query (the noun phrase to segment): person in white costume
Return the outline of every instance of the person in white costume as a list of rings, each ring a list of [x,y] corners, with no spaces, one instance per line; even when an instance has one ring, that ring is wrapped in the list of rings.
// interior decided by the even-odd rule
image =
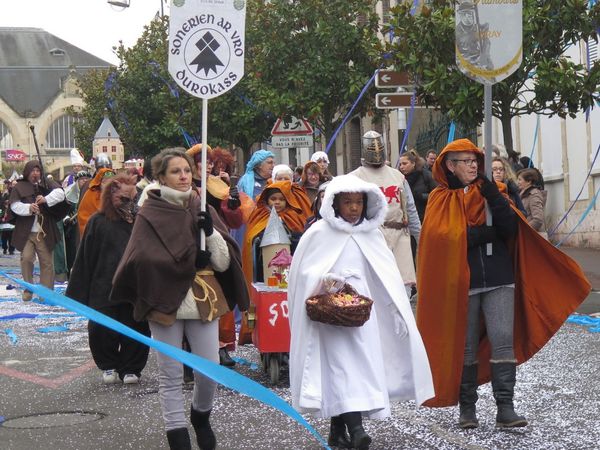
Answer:
[[[368,449],[371,442],[362,425],[362,417],[380,419],[390,416],[390,402],[414,399],[419,405],[434,395],[432,378],[426,352],[414,318],[399,270],[379,228],[386,217],[387,201],[379,187],[350,175],[334,177],[326,189],[320,211],[322,218],[310,227],[302,237],[295,252],[290,270],[288,292],[291,335],[290,358],[290,381],[293,406],[302,413],[310,413],[322,418],[332,418],[328,445],[346,448]],[[358,293],[374,300],[369,320],[361,327],[334,326],[312,321],[306,315],[305,299],[345,283],[351,284]]]

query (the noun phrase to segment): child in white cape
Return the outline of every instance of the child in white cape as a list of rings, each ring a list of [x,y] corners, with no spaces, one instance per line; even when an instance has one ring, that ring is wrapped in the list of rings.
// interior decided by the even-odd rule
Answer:
[[[300,240],[291,265],[288,290],[291,334],[290,363],[290,378],[293,406],[301,412],[308,412],[322,418],[332,418],[328,445],[346,448],[368,449],[372,439],[362,427],[362,417],[381,419],[390,416],[390,402],[415,399],[418,405],[434,395],[431,373],[426,353],[396,264],[379,228],[385,217],[387,205],[384,195],[377,186],[350,175],[334,177],[326,189],[320,212],[322,218],[309,228]],[[345,284],[350,283],[359,293],[374,300],[369,320],[361,327],[335,326],[312,321],[307,317],[305,301],[310,297]]]

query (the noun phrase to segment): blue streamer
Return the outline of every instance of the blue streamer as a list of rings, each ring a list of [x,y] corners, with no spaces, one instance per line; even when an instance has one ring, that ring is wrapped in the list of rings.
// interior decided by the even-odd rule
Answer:
[[[540,125],[540,116],[536,114],[537,118],[536,127],[535,129],[533,142],[532,147],[530,154],[528,168],[531,168],[533,164],[533,158],[536,145],[538,136],[538,133]]]
[[[250,366],[248,367],[252,370],[258,370],[258,366],[257,364],[247,360],[243,358],[236,357],[232,357],[232,358],[235,362],[241,364],[239,365],[243,365]]]
[[[380,69],[377,69],[369,80],[365,85],[359,94],[358,98],[357,98],[352,106],[334,133],[332,137],[326,147],[325,152],[327,155],[331,147],[335,141],[339,133],[344,126],[347,121],[362,98],[365,93],[373,82],[376,76]]]
[[[64,332],[69,331],[67,324],[63,325],[55,326],[51,326],[40,328],[36,330],[41,333],[45,333]]]
[[[18,341],[18,337],[17,336],[13,331],[12,329],[5,329],[4,331],[10,339],[12,345],[16,345]]]
[[[591,164],[585,179],[579,192],[575,199],[570,206],[561,219],[552,229],[553,230],[548,231],[548,237],[552,237],[560,225],[561,225],[575,205],[582,193],[590,176],[595,164],[597,158],[600,152],[600,144],[597,148],[596,153]]]
[[[414,91],[411,97],[411,106],[409,112],[407,123],[407,127],[404,134],[402,142],[400,146],[399,155],[400,156],[405,152],[406,148],[406,143],[412,127],[413,120],[416,101],[416,94]],[[396,164],[396,169],[399,169],[400,161],[400,157]]]
[[[449,128],[448,136],[447,141],[449,143],[455,140],[456,125],[454,121],[451,121]]]
[[[600,188],[599,188],[592,200],[586,209],[583,213],[578,222],[573,228],[561,241],[556,244],[556,247],[558,247],[573,234],[576,230],[581,224],[590,212],[594,207],[599,194],[600,194]]]
[[[574,315],[569,316],[565,322],[579,325],[588,327],[588,331],[596,333],[596,332],[600,332],[600,317],[598,318],[590,317],[592,316],[578,315],[574,314]]]
[[[65,308],[146,345],[192,368],[207,377],[220,384],[257,400],[282,412],[304,427],[317,438],[324,448],[329,449],[325,440],[294,408],[273,392],[256,382],[230,369],[196,355],[187,352],[160,341],[148,337],[103,314],[67,297],[59,294],[41,285],[35,285],[12,277],[1,270],[0,275],[5,277],[43,298],[48,304]]]
[[[21,319],[25,318],[26,319],[32,319],[37,317],[37,314],[23,313],[17,313],[19,314],[14,314],[6,316],[2,316],[0,317],[0,321],[7,321]]]

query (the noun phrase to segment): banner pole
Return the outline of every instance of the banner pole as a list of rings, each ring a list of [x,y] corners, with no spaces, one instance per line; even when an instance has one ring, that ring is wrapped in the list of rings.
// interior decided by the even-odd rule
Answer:
[[[206,193],[207,181],[208,183],[206,170],[207,164],[207,133],[208,111],[208,99],[203,97],[202,102],[202,142],[201,169],[204,173],[199,174],[201,181],[201,211],[207,211],[206,203],[207,191]],[[202,229],[200,236],[201,236],[201,240],[200,245],[202,250],[205,250],[205,235]]]
[[[485,173],[488,179],[493,181],[492,168],[492,88],[492,84],[484,83],[484,134],[485,156]],[[492,226],[492,218],[490,209],[486,202],[486,223],[488,226]],[[487,255],[492,255],[492,243],[487,243],[486,250]]]

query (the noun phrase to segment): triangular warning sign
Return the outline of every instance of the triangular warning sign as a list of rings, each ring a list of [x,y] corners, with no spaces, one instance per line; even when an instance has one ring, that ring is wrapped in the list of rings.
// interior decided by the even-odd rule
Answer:
[[[276,136],[279,135],[310,135],[313,133],[313,129],[307,120],[302,118],[297,118],[293,116],[289,116],[286,118],[278,118],[275,124],[272,129],[271,134]]]

